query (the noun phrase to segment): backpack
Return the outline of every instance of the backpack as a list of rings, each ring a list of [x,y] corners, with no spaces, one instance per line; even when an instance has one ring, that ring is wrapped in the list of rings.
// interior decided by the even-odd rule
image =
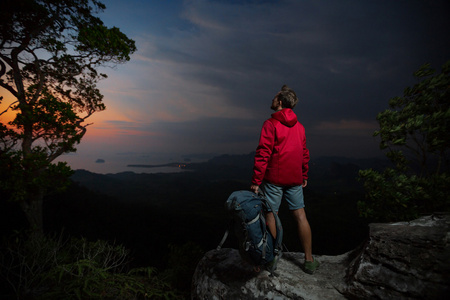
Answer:
[[[263,266],[272,274],[282,253],[282,245],[283,231],[280,219],[276,213],[271,209],[271,205],[263,195],[244,190],[233,192],[226,201],[225,206],[232,216],[231,225],[237,238],[239,245],[239,253],[244,260],[256,267]],[[266,224],[265,214],[267,213],[269,207],[275,218],[277,232],[275,239],[271,234]],[[230,229],[228,229],[216,250],[220,250],[228,235]]]

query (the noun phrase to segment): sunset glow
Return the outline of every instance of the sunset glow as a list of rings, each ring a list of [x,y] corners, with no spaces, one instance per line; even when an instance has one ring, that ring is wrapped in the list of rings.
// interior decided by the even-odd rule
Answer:
[[[159,160],[161,164],[190,154],[245,154],[255,150],[262,124],[271,115],[270,105],[273,97],[284,83],[296,91],[300,101],[294,111],[306,129],[307,143],[312,155],[340,155],[352,157],[381,155],[377,140],[371,136],[377,128],[376,115],[387,108],[389,99],[403,94],[404,88],[414,84],[413,72],[428,61],[437,70],[448,58],[450,22],[445,13],[450,6],[444,1],[429,2],[355,1],[350,7],[337,1],[199,1],[128,1],[110,0],[105,2],[107,9],[98,16],[110,27],[115,26],[136,41],[137,51],[128,63],[112,68],[101,68],[99,71],[109,76],[97,84],[104,97],[106,110],[92,115],[87,121],[88,129],[76,153],[64,156],[60,159],[94,161],[98,158],[129,161]],[[0,108],[2,112],[11,98],[4,90],[0,90],[5,99]],[[3,122],[10,121],[14,115],[9,111],[0,117]],[[74,168],[82,167],[79,163],[72,163]]]

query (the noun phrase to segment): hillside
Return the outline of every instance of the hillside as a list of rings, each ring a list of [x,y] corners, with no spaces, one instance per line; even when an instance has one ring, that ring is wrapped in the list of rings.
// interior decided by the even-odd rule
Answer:
[[[164,267],[169,244],[181,245],[189,241],[200,245],[204,251],[216,248],[228,224],[228,216],[223,204],[234,190],[249,189],[253,157],[253,153],[246,155],[224,155],[216,157],[205,163],[190,164],[186,166],[187,171],[178,173],[140,174],[129,172],[114,174],[97,174],[78,169],[72,177],[73,184],[66,192],[47,196],[44,209],[45,226],[47,231],[58,233],[63,227],[66,234],[87,237],[91,239],[104,239],[121,243],[132,250],[137,265],[143,264]],[[310,162],[309,184],[305,191],[306,210],[313,232],[314,253],[330,255],[340,254],[356,247],[367,235],[367,224],[357,215],[356,202],[363,197],[362,189],[356,178],[359,169],[382,164],[382,160],[356,160],[337,158],[321,158]],[[284,241],[289,251],[301,251],[293,221],[286,207],[282,206],[280,213],[285,230]],[[13,221],[7,224],[21,224],[17,215]],[[227,243],[232,247],[234,240],[230,239]],[[10,216],[14,215],[9,207]]]

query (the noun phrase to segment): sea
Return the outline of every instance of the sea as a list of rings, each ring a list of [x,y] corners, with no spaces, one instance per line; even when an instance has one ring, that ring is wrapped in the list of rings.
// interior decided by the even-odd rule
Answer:
[[[128,155],[124,154],[112,155],[88,155],[69,154],[58,157],[54,162],[66,162],[73,170],[77,170],[81,169],[100,174],[114,174],[123,172],[146,173],[174,173],[185,172],[188,170],[175,166],[158,166],[168,164],[177,163],[183,164],[206,161],[208,159],[190,158],[183,156],[171,155],[166,157],[147,155],[136,155],[132,154]],[[133,167],[129,165],[148,165],[157,166],[159,167]]]

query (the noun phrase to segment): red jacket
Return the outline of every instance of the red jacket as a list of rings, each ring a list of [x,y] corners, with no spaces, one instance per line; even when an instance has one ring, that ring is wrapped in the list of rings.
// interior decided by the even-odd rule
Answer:
[[[259,144],[256,150],[253,172],[252,184],[260,185],[263,180],[273,184],[285,186],[300,185],[307,179],[309,156],[309,151],[306,146],[305,128],[299,123],[295,114],[290,108],[285,108],[280,111],[273,113],[271,118],[265,121],[262,128]]]

